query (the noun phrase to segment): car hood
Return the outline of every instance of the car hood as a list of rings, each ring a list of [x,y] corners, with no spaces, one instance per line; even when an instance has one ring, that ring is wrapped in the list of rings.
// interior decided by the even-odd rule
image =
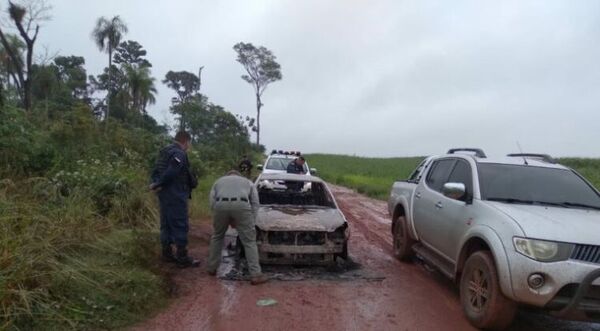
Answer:
[[[541,239],[583,244],[596,245],[600,242],[600,211],[587,209],[566,208],[547,206],[539,206],[515,204],[509,204],[498,202],[487,202],[500,210],[516,221],[520,226],[527,237]]]
[[[325,231],[330,232],[335,230],[347,222],[339,210],[332,208],[316,208],[289,206],[261,206],[258,212],[256,226],[264,231]]]

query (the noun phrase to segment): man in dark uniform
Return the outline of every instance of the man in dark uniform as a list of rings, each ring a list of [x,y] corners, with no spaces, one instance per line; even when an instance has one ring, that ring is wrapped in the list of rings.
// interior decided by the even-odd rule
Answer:
[[[239,164],[239,166],[238,166],[241,173],[243,175],[247,178],[250,179],[251,175],[251,171],[253,166],[247,155],[244,155],[242,160]]]
[[[287,173],[298,174],[306,174],[305,167],[304,169],[305,161],[305,160],[303,156],[299,156],[288,164],[287,169]]]
[[[157,192],[160,204],[160,239],[162,247],[162,256],[164,261],[176,263],[180,267],[199,267],[199,262],[188,256],[187,247],[188,242],[187,235],[189,230],[188,211],[188,199],[191,199],[191,190],[197,186],[197,180],[191,170],[186,152],[191,147],[191,136],[186,131],[181,131],[176,134],[174,142],[161,150],[152,175],[150,189]],[[172,250],[172,244],[176,245],[177,251],[175,256]]]
[[[287,169],[287,173],[296,174],[307,174],[304,167],[305,163],[305,160],[303,156],[299,156],[288,164]],[[288,190],[294,191],[301,191],[304,185],[304,182],[292,181],[285,182]]]

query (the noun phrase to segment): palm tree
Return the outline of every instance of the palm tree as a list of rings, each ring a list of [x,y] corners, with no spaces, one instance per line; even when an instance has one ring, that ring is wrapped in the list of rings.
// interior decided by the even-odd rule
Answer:
[[[108,79],[109,83],[109,88],[107,98],[107,110],[105,119],[108,123],[108,119],[110,110],[110,99],[112,84],[111,76],[112,56],[113,51],[119,44],[124,34],[127,33],[128,29],[125,23],[121,20],[119,16],[114,16],[111,20],[101,16],[97,21],[96,25],[92,33],[92,38],[96,43],[100,51],[107,51],[109,58],[109,75]]]
[[[151,75],[150,69],[145,66],[125,65],[124,68],[127,81],[127,87],[131,103],[131,109],[142,113],[146,113],[146,106],[149,104],[154,104],[156,100],[155,95],[157,91],[154,84],[155,80]]]

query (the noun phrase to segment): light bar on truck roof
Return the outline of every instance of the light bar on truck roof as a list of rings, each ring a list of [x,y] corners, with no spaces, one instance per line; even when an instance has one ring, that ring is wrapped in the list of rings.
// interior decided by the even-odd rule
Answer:
[[[290,151],[276,150],[272,150],[271,155],[278,154],[284,155],[288,155],[301,156],[302,155],[300,151]]]

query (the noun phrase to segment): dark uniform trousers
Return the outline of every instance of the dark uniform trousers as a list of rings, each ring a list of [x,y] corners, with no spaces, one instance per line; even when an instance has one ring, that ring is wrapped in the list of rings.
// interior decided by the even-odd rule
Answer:
[[[197,185],[197,181],[190,171],[189,164],[186,153],[176,144],[171,144],[163,149],[160,153],[155,169],[152,175],[153,182],[160,186],[161,190],[158,193],[160,208],[160,241],[163,246],[174,244],[178,246],[187,246],[188,242],[187,236],[189,231],[188,212],[188,200],[191,195],[191,189]]]

